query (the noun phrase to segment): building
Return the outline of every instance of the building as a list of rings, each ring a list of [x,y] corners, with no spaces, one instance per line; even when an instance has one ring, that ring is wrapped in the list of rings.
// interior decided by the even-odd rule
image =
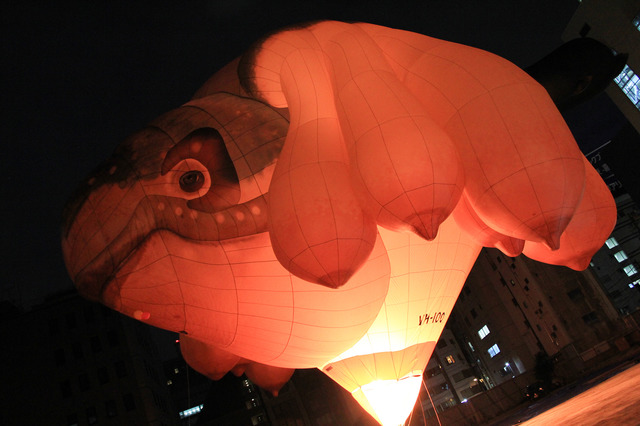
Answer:
[[[640,177],[635,166],[640,154],[640,78],[637,74],[640,69],[640,0],[590,0],[581,2],[562,35],[564,41],[579,37],[592,37],[614,50],[628,55],[627,64],[620,74],[606,90],[607,97],[612,101],[620,112],[624,122],[613,126],[617,131],[602,134],[596,127],[576,132],[576,138],[581,146],[591,145],[590,149],[583,150],[610,188],[615,197],[618,208],[618,221],[609,241],[594,257],[591,266],[606,293],[618,311],[625,315],[640,309],[640,232],[639,224],[640,210],[636,204],[640,199]],[[608,119],[599,113],[598,117],[606,123]],[[590,144],[583,140],[589,138],[596,137]],[[601,122],[591,125],[605,127]],[[570,127],[573,122],[569,116]]]
[[[4,315],[0,327],[5,347],[0,358],[5,367],[1,398],[0,423],[9,425],[26,424],[86,425],[99,424],[140,424],[161,426],[178,424],[178,417],[170,402],[157,349],[146,326],[99,305],[86,301],[73,291],[50,298],[28,313]]]
[[[560,380],[569,381],[611,356],[629,347],[629,335],[636,330],[623,321],[609,300],[592,271],[577,272],[567,268],[540,263],[522,256],[511,258],[494,249],[483,249],[469,276],[447,325],[462,343],[461,346],[489,388],[498,385],[522,373],[535,370],[539,352],[556,361],[556,374]]]
[[[636,130],[640,132],[640,80],[637,74],[640,69],[640,2],[636,0],[588,0],[581,2],[574,15],[568,24],[562,36],[565,41],[578,37],[591,37],[603,43],[616,51],[628,54],[627,66],[615,80],[615,84],[610,85],[606,91],[609,96],[626,117]]]

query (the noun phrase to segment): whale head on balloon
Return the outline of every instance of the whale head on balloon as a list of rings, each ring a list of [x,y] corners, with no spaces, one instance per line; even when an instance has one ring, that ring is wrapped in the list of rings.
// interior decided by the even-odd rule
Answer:
[[[215,343],[217,358],[228,359],[230,368],[249,361],[277,367],[316,367],[347,350],[365,334],[382,305],[388,289],[390,266],[377,226],[432,240],[461,197],[464,175],[456,149],[447,134],[425,114],[421,105],[395,76],[379,48],[362,30],[328,39],[306,28],[320,28],[312,25],[295,31],[285,31],[258,42],[251,50],[215,74],[187,104],[165,114],[122,142],[110,157],[92,173],[68,201],[63,216],[62,247],[67,271],[81,294],[146,323],[179,333],[201,342]],[[344,65],[345,56],[366,55],[370,62],[354,77]],[[362,115],[361,104],[368,104],[368,113]]]

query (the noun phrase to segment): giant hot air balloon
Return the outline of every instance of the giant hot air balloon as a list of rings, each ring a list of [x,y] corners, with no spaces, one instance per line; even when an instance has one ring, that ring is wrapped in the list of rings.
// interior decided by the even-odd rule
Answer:
[[[66,205],[62,243],[67,270],[81,294],[146,323],[182,334],[181,352],[192,367],[215,380],[231,370],[276,393],[296,368],[319,368],[346,389],[383,425],[403,424],[417,399],[424,369],[465,280],[482,246],[496,246],[515,256],[523,249],[532,257],[555,264],[585,258],[606,238],[604,231],[583,242],[580,234],[615,220],[615,209],[602,191],[602,183],[588,168],[563,120],[543,87],[516,66],[490,53],[413,33],[372,25],[327,21],[289,28],[270,35],[212,77],[188,103],[160,117],[119,145],[110,159],[96,169]]]

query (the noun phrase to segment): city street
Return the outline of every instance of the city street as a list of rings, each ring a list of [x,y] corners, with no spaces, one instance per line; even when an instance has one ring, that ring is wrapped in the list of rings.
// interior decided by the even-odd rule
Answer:
[[[578,425],[582,426],[595,425],[640,425],[640,363],[627,362],[577,383],[560,389],[545,398],[522,409],[497,422],[492,423],[493,426],[520,425],[534,426],[545,425]]]

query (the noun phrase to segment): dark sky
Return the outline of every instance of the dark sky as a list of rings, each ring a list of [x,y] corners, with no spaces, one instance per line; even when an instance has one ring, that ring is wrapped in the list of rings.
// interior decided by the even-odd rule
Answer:
[[[209,0],[168,1],[13,1],[0,7],[2,23],[2,140],[1,249],[2,267],[0,299],[21,300],[27,307],[48,293],[72,287],[63,266],[59,244],[59,222],[63,205],[75,186],[127,136],[157,116],[186,102],[199,86],[220,67],[241,53],[253,41],[265,32],[288,24],[325,18],[353,21],[364,21],[417,32],[486,49],[509,59],[521,66],[527,66],[561,44],[560,35],[578,5],[577,0],[426,0],[418,2],[329,0],[310,2],[296,1]]]

